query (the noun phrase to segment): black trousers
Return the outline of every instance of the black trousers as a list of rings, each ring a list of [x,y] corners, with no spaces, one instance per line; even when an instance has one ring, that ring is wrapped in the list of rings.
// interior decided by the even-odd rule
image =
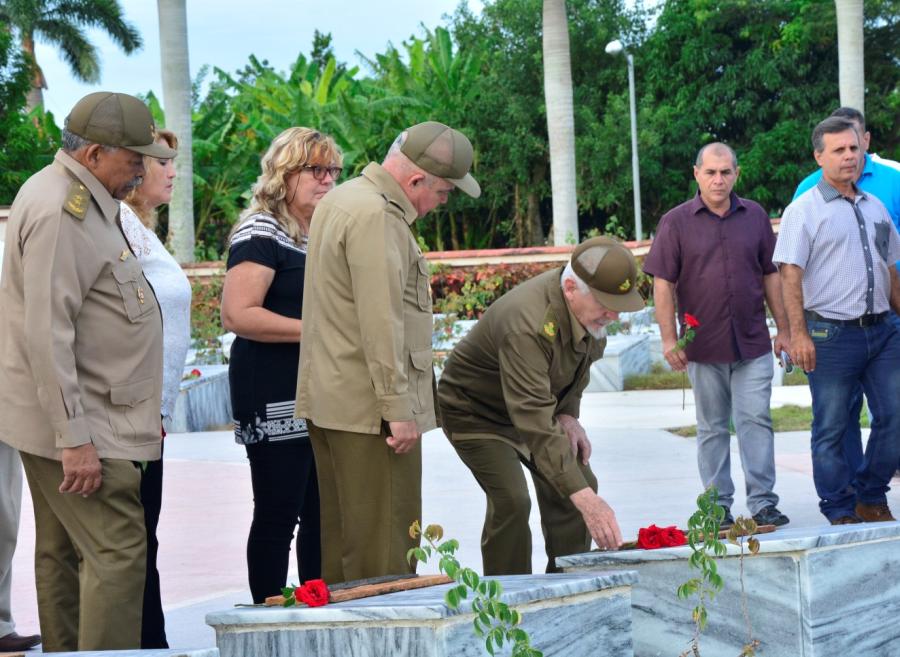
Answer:
[[[282,588],[286,585],[290,547],[295,528],[299,528],[296,535],[296,549],[300,582],[319,578],[321,573],[321,559],[319,497],[314,458],[311,444],[308,437],[279,443],[260,443],[245,446],[250,464],[254,503],[254,511],[247,544],[247,557],[249,584],[254,603],[263,603],[266,597],[280,594]]]
[[[161,508],[163,480],[163,461],[161,457],[158,461],[149,461],[142,473],[140,489],[141,500],[143,504],[147,538],[147,553],[146,576],[143,603],[141,642],[141,649],[157,649],[169,647],[165,631],[165,621],[161,603],[160,579],[157,568],[158,542],[156,534]]]

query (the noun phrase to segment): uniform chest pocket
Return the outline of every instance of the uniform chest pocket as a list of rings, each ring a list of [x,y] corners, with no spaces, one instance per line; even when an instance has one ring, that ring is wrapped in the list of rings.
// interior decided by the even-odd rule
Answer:
[[[416,284],[418,306],[420,310],[432,312],[432,305],[431,288],[430,284],[431,278],[428,263],[423,257],[420,257],[417,263]]]
[[[887,262],[888,260],[891,224],[885,221],[882,221],[875,224],[875,235],[874,240],[876,249],[883,261]]]
[[[138,321],[144,316],[152,312],[154,305],[151,297],[152,293],[143,275],[142,269],[138,261],[133,258],[129,258],[124,261],[117,263],[110,269],[118,290],[121,295],[126,313],[130,321],[134,322]]]

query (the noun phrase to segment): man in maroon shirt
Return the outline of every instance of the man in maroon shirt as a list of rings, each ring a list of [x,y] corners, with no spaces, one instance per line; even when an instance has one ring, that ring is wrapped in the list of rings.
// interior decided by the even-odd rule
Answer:
[[[732,190],[739,174],[736,155],[728,145],[712,142],[699,151],[693,172],[699,188],[697,196],[664,214],[643,271],[654,276],[654,297],[665,359],[675,371],[689,371],[696,405],[698,464],[704,487],[715,486],[726,512],[723,526],[731,526],[734,488],[730,472],[730,440],[729,421],[733,416],[746,484],[747,506],[758,524],[786,525],[790,520],[777,509],[778,497],[775,493],[774,439],[769,410],[773,361],[764,303],[768,305],[778,330],[774,343],[774,354],[789,350],[790,336],[781,294],[779,274],[772,262],[775,239],[767,213],[755,202],[738,197]],[[694,340],[683,351],[676,346],[675,299],[680,317],[690,313],[699,321]]]

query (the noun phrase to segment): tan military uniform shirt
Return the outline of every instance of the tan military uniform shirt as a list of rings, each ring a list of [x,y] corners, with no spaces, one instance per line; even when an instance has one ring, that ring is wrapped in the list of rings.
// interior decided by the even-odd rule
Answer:
[[[418,215],[399,185],[379,164],[369,163],[360,176],[335,188],[319,202],[311,221],[302,310],[303,324],[295,415],[311,420],[321,428],[372,434],[380,434],[382,421],[416,421],[420,432],[436,427],[434,403],[431,341],[433,324],[429,269],[410,227]]]
[[[61,461],[61,449],[93,442],[100,458],[143,460],[160,458],[160,412],[162,377],[162,323],[156,299],[117,223],[119,204],[88,170],[60,150],[53,163],[30,178],[21,188],[13,204],[7,226],[0,303],[0,440],[26,453]]]
[[[588,382],[590,365],[602,356],[607,340],[592,338],[569,311],[560,286],[561,269],[554,269],[521,284],[493,304],[465,338],[457,345],[446,362],[438,387],[438,399],[443,427],[448,434],[489,433],[504,437],[522,452],[532,457],[538,470],[562,495],[567,496],[588,486],[578,466],[568,438],[554,417],[564,414],[578,418],[582,393]]]

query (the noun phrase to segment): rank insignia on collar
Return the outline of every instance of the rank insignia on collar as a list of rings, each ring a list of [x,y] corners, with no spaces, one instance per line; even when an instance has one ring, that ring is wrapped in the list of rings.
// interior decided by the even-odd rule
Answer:
[[[119,260],[124,262],[130,255],[130,251],[127,249],[123,249],[119,257]]]
[[[553,321],[549,321],[544,324],[543,329],[544,334],[548,337],[553,338],[557,335],[557,329],[556,325]]]
[[[84,186],[84,185],[74,180],[70,186],[63,206],[66,212],[80,220],[84,220],[86,215],[90,198],[90,194]]]
[[[631,283],[630,279],[626,279],[625,281],[618,286],[618,290],[622,292],[626,292],[630,289],[631,285]]]

